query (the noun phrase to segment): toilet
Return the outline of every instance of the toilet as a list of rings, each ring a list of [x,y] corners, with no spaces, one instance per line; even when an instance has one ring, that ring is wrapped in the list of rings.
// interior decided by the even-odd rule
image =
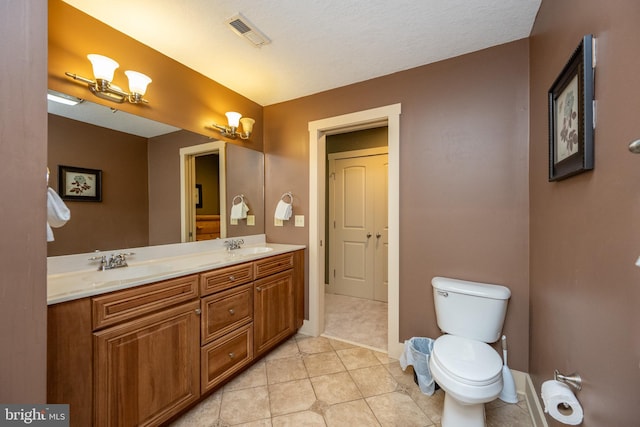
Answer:
[[[507,287],[434,276],[432,283],[437,322],[439,327],[444,334],[435,340],[429,362],[431,373],[435,381],[445,392],[444,406],[441,423],[442,427],[485,427],[484,404],[498,398],[503,386],[501,357],[488,343],[497,342],[501,336],[510,291]]]

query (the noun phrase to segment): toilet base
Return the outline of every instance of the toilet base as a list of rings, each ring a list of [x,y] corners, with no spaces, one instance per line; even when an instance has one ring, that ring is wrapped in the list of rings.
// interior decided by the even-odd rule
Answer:
[[[486,427],[484,403],[465,405],[462,404],[445,392],[444,405],[441,423],[441,427],[458,427],[462,426],[467,427]]]

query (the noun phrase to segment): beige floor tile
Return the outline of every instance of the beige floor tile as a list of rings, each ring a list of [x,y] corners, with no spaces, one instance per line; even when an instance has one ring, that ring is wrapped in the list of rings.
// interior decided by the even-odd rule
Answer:
[[[323,416],[311,411],[304,411],[296,413],[279,416],[272,419],[272,423],[273,427],[325,427],[326,425]]]
[[[342,341],[338,339],[336,339],[328,338],[330,343],[334,350],[339,350],[357,347],[357,345],[350,342]]]
[[[351,427],[362,426],[371,427],[380,426],[380,423],[378,422],[370,408],[364,400],[357,400],[355,401],[347,402],[330,406],[324,413],[326,423],[328,427]]]
[[[179,419],[171,424],[171,427],[188,427],[199,426],[204,427],[215,426],[217,423],[219,418],[221,403],[221,393],[214,393]]]
[[[336,351],[336,352],[348,370],[349,370],[372,366],[381,365],[381,363],[375,355],[373,351],[362,347],[355,347],[355,348],[340,350]]]
[[[383,365],[376,366],[348,371],[364,397],[368,397],[378,395],[395,391],[397,387],[397,382]]]
[[[409,390],[409,395],[420,408],[432,421],[437,423],[441,421],[442,414],[442,410],[444,403],[444,393],[441,389],[435,391],[433,395],[429,396],[422,393],[417,386]]]
[[[232,391],[223,393],[220,411],[220,420],[232,425],[265,419],[271,417],[271,413],[269,407],[269,392],[266,386]]]
[[[383,427],[411,427],[413,426],[418,427],[431,426],[433,423],[407,394],[395,392],[371,397],[366,399],[374,414]]]
[[[305,355],[303,359],[304,364],[308,373],[309,377],[313,377],[323,375],[345,371],[346,369],[338,355],[333,350],[328,352],[318,353]]]
[[[295,356],[297,357],[292,357],[269,360],[266,363],[266,372],[268,384],[273,384],[295,380],[306,378],[308,376],[302,358]]]
[[[272,421],[270,418],[266,418],[268,419],[259,420],[246,423],[236,424],[232,426],[234,427],[272,427]],[[213,427],[226,427],[226,425],[216,425]],[[198,426],[192,426],[195,427],[200,427]]]
[[[333,351],[333,348],[328,338],[322,337],[305,337],[307,338],[298,339],[297,343],[301,353],[311,354],[330,351]]]
[[[270,360],[289,357],[298,356],[300,353],[297,343],[297,340],[294,338],[289,339],[289,340],[277,347],[266,356],[266,360]]]
[[[503,426],[518,427],[529,427],[533,426],[528,410],[522,408],[516,404],[505,404],[500,406],[490,407],[488,405],[485,407],[486,415],[486,421],[487,427],[499,427]]]
[[[327,375],[311,378],[311,381],[318,400],[325,402],[329,405],[363,398],[363,396],[347,371],[335,374]]]
[[[251,367],[245,372],[224,386],[224,391],[230,391],[261,386],[267,385],[267,378],[265,362],[261,361]]]
[[[271,411],[274,416],[309,410],[317,399],[309,379],[293,381],[269,385],[269,394]]]

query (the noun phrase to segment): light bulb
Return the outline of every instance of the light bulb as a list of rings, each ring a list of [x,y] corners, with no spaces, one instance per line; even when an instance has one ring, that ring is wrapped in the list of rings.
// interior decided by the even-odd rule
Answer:
[[[234,112],[227,112],[225,114],[227,118],[229,127],[236,128],[239,126],[239,121],[242,116],[240,113]]]
[[[124,72],[128,78],[129,82],[129,88],[130,92],[135,94],[144,95],[146,91],[148,85],[153,80],[144,74],[132,70],[128,70]]]
[[[242,124],[242,128],[244,133],[249,134],[252,132],[253,126],[255,122],[255,120],[251,118],[245,117],[240,119],[240,123]]]
[[[120,66],[117,62],[108,57],[96,54],[90,54],[86,56],[92,62],[94,76],[96,80],[105,80],[109,82],[113,81],[113,77],[115,70]]]

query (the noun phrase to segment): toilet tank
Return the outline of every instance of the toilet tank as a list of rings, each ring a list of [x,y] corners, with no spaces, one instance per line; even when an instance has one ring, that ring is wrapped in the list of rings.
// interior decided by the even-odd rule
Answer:
[[[500,338],[506,313],[507,305],[510,295],[510,291],[507,287],[491,284],[473,282],[441,277],[433,277],[432,282],[435,309],[438,325],[442,332],[488,343],[496,342]]]

